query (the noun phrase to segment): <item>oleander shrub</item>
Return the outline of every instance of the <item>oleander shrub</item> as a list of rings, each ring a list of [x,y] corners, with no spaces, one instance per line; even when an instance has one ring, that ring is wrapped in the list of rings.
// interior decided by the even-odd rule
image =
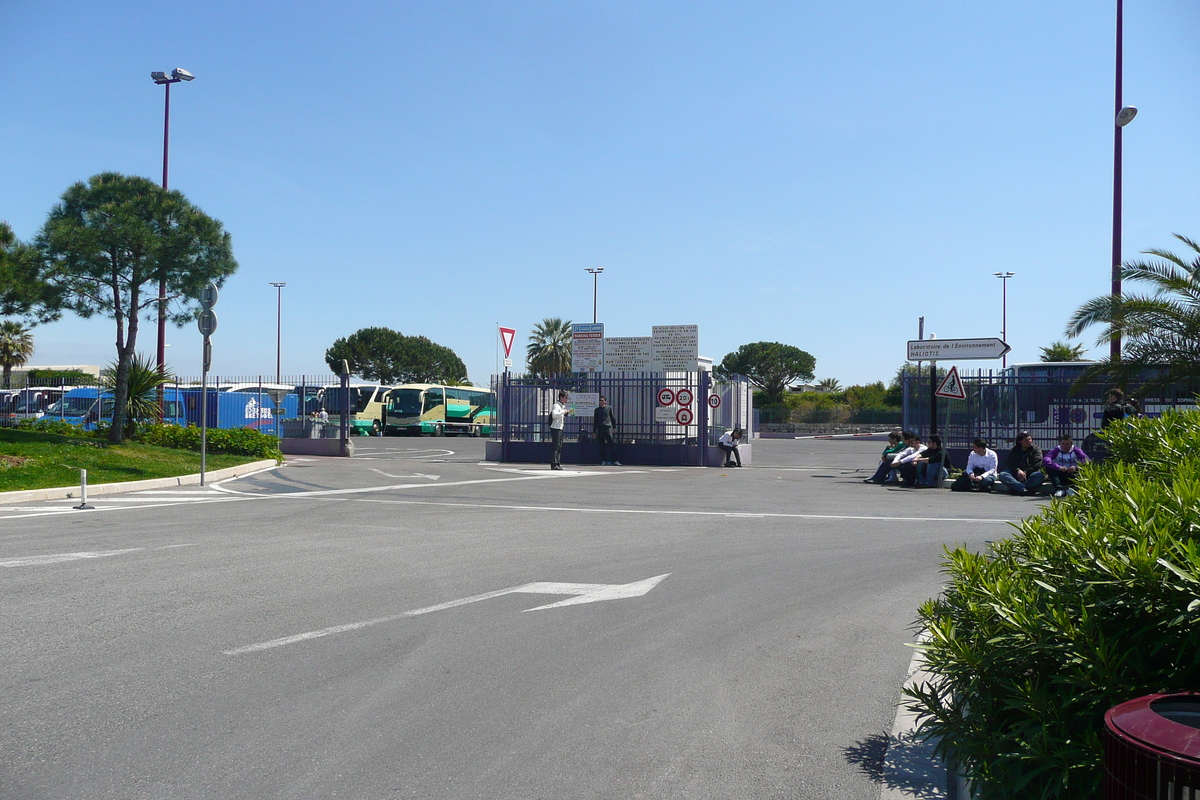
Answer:
[[[1154,420],[1130,420],[1105,430],[1113,454],[1104,464],[1082,471],[1077,496],[1059,499],[1020,525],[1014,536],[994,543],[990,554],[949,549],[943,566],[949,580],[942,594],[919,607],[919,619],[930,635],[923,648],[933,680],[904,688],[910,708],[922,716],[920,734],[939,737],[938,750],[961,765],[979,798],[1094,798],[1100,796],[1103,714],[1115,704],[1150,693],[1200,687],[1200,413],[1179,411]]]
[[[276,436],[248,428],[222,429],[209,428],[207,432],[207,452],[214,454],[229,454],[250,456],[265,459],[284,460]],[[183,427],[165,424],[155,424],[142,427],[136,435],[136,441],[176,449],[200,450],[201,432],[197,426]]]

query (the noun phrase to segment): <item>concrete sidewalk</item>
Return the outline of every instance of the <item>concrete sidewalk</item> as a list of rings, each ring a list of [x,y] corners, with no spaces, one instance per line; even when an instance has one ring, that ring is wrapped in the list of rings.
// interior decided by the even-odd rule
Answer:
[[[201,475],[197,474],[135,481],[88,485],[87,490],[89,496],[123,493],[133,491],[199,484]],[[80,492],[80,485],[69,487],[62,487],[17,491],[0,493],[0,503],[14,503],[79,498]],[[212,483],[278,467],[275,459],[267,459],[205,473],[205,483]]]

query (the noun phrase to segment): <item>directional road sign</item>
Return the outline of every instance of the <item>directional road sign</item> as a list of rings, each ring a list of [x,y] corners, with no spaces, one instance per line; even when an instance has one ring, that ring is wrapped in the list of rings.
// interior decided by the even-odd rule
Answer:
[[[992,359],[1000,358],[1012,349],[1001,338],[990,338],[929,340],[908,340],[907,345],[907,360],[912,361],[969,360]]]
[[[966,396],[965,387],[960,378],[956,367],[951,367],[948,373],[935,392],[935,396],[953,399],[965,400]]]

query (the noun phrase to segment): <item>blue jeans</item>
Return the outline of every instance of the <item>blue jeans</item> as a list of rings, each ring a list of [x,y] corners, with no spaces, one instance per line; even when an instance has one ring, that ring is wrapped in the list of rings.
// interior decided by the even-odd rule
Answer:
[[[1012,473],[1008,471],[999,472],[999,480],[1014,495],[1033,494],[1046,478],[1041,470],[1031,473],[1027,473],[1027,478],[1023,483]]]
[[[934,464],[924,464],[919,466],[918,471],[917,483],[934,488],[940,488],[942,484],[942,479],[944,475],[944,466],[940,463]]]
[[[890,460],[886,461],[881,461],[877,469],[873,475],[869,480],[876,483],[883,483],[887,478],[892,469]]]

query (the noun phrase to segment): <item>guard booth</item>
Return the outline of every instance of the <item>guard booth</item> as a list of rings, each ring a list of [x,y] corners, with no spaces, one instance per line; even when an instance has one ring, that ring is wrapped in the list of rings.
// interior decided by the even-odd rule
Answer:
[[[612,372],[541,377],[515,376],[508,373],[492,377],[491,388],[497,399],[497,417],[485,449],[489,460],[524,463],[549,463],[551,449],[549,414],[560,390],[568,391],[573,412],[565,421],[562,457],[564,464],[598,464],[601,460],[591,421],[600,396],[605,396],[618,421],[614,434],[619,459],[623,465],[720,466],[725,458],[715,444],[722,433],[736,426],[745,431],[739,451],[744,463],[750,463],[752,447],[749,440],[752,416],[752,386],[743,378],[717,383],[707,371],[693,372]]]

